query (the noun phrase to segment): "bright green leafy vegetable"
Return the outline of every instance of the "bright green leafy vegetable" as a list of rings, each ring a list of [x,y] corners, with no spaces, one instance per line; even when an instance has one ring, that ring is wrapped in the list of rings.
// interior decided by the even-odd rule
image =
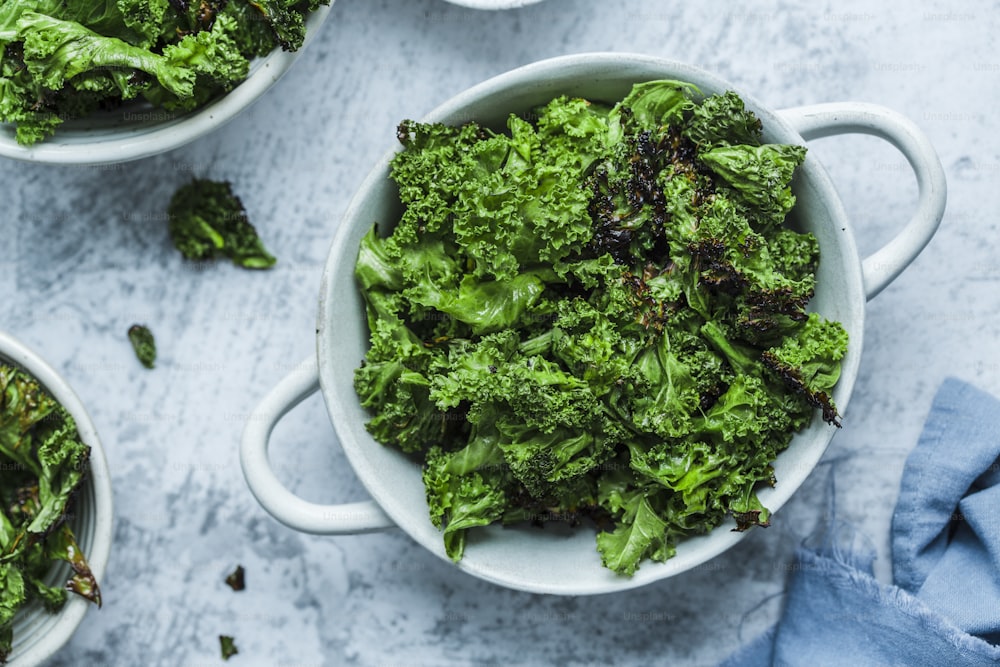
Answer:
[[[142,100],[172,112],[192,111],[233,88],[247,77],[251,58],[265,55],[276,49],[297,50],[305,39],[305,18],[327,0],[49,0],[0,0],[0,121],[16,125],[16,137],[20,144],[30,145],[53,134],[64,120],[85,116],[98,110],[117,107],[128,101]]]
[[[355,376],[355,390],[372,416],[367,428],[379,442],[398,447],[421,462],[431,521],[441,529],[448,556],[460,559],[471,529],[494,523],[594,520],[602,562],[616,572],[631,576],[643,561],[670,559],[679,540],[709,531],[731,516],[738,531],[769,524],[769,514],[756,495],[761,485],[775,483],[771,463],[818,411],[831,424],[840,425],[831,396],[848,343],[843,326],[808,311],[820,255],[817,239],[784,224],[795,200],[789,183],[806,152],[800,146],[761,144],[761,123],[733,92],[705,97],[689,83],[658,81],[640,84],[613,107],[561,96],[536,111],[534,123],[512,115],[504,134],[471,123],[458,127],[404,121],[397,132],[403,147],[390,166],[405,209],[389,237],[372,230],[362,242],[354,271],[366,304],[372,345]]]
[[[157,351],[154,337],[151,331],[144,325],[134,324],[128,330],[127,335],[135,353],[140,363],[147,368],[154,368]]]
[[[98,584],[75,540],[66,518],[70,515],[73,495],[87,475],[90,448],[80,440],[73,418],[32,377],[12,366],[0,364],[0,531],[0,662],[5,662],[12,648],[14,615],[29,601],[38,599],[50,612],[58,611],[66,601],[69,590],[101,606],[101,598]],[[68,562],[73,573],[62,588],[48,585],[49,573],[58,560]]]
[[[234,194],[230,183],[201,179],[196,179],[179,188],[172,197],[168,210],[168,226],[170,235],[175,246],[188,260],[208,260],[218,256],[229,257],[236,265],[252,269],[266,269],[274,265],[276,260],[264,247],[248,218],[241,200]]]

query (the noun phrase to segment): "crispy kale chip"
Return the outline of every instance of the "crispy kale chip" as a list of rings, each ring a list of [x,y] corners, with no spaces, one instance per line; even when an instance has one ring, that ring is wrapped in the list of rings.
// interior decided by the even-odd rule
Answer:
[[[840,374],[840,362],[846,350],[848,335],[839,323],[822,319],[818,314],[810,313],[798,334],[786,337],[780,345],[764,351],[761,356],[762,363],[775,374],[796,394],[803,397],[809,404],[822,410],[824,420],[839,426],[839,415],[830,393],[838,381]]]
[[[147,368],[154,368],[157,353],[154,336],[147,326],[137,324],[133,324],[127,331],[127,336],[140,363]]]
[[[705,97],[687,82],[658,81],[640,84],[614,106],[561,96],[524,117],[510,116],[505,134],[471,123],[456,127],[403,121],[397,132],[403,147],[391,164],[404,212],[388,236],[373,228],[360,245],[354,276],[365,300],[372,345],[353,379],[374,437],[421,462],[431,520],[442,532],[447,556],[461,559],[470,531],[493,523],[593,522],[603,564],[628,577],[645,561],[663,561],[674,555],[678,541],[708,532],[730,518],[736,531],[770,524],[770,514],[756,493],[775,482],[772,461],[817,414],[839,426],[832,395],[848,340],[842,325],[809,311],[820,257],[817,239],[785,223],[794,201],[790,182],[805,153],[801,147],[761,143],[761,123],[734,92]]]
[[[304,43],[306,17],[329,0],[202,0],[193,3],[170,0],[12,0],[0,3],[0,122],[14,124],[17,141],[27,146],[51,136],[62,122],[104,110],[144,101],[172,112],[192,111],[231,90],[248,76],[251,59],[269,54],[276,49],[297,50]]]
[[[241,565],[237,565],[235,569],[225,577],[224,581],[232,590],[237,592],[245,590],[245,568]]]
[[[756,216],[756,220],[772,225],[781,225],[795,202],[790,186],[791,178],[795,169],[804,160],[806,149],[801,146],[767,144],[758,146],[744,145],[720,146],[700,154],[700,160],[708,166],[739,194],[734,199],[745,208],[758,211],[760,215]]]
[[[468,529],[491,524],[501,518],[506,507],[506,501],[502,476],[498,470],[489,467],[490,451],[445,453],[442,449],[432,447],[427,453],[423,476],[432,522],[441,529],[447,555],[454,560],[459,560],[463,553]],[[478,444],[474,442],[469,447],[489,450],[488,444]],[[480,466],[487,468],[481,471]]]
[[[725,93],[708,97],[700,104],[691,104],[690,115],[685,124],[683,135],[693,142],[703,151],[719,146],[740,145],[756,146],[761,143],[762,124],[759,118],[745,107],[743,100],[733,90]]]
[[[258,14],[258,20],[264,22],[281,48],[287,51],[295,50],[301,46],[305,37],[304,14],[302,8],[303,3],[297,0],[247,0],[246,4],[253,8]]]
[[[228,659],[239,652],[235,642],[235,638],[228,635],[219,635],[220,647],[220,652],[222,659],[228,661]]]
[[[549,265],[566,257],[577,247],[590,241],[591,229],[585,218],[589,198],[584,175],[601,150],[600,144],[606,129],[606,110],[583,102],[560,99],[539,110],[537,127],[513,114],[508,120],[509,136],[495,134],[472,123],[458,128],[402,122],[398,135],[406,149],[396,156],[391,169],[406,208],[395,237],[399,244],[418,238],[444,238],[458,246],[473,265],[472,280],[512,281],[524,266]]]
[[[241,267],[252,269],[266,269],[274,265],[277,259],[265,249],[254,227],[249,221],[243,203],[234,193],[230,183],[203,179],[196,179],[179,188],[172,197],[168,210],[168,225],[171,238],[176,248],[189,260],[209,260],[219,256],[227,257]]]
[[[14,616],[27,603],[37,599],[48,611],[57,612],[66,601],[69,590],[101,606],[101,597],[98,585],[68,523],[74,495],[88,473],[90,448],[80,440],[73,418],[31,376],[12,366],[0,364],[0,517],[0,620],[0,662],[4,662],[12,649]],[[57,561],[68,562],[72,573],[62,587],[54,587],[46,583]]]
[[[143,92],[147,100],[166,109],[188,111],[196,109],[223,93],[230,91],[248,75],[250,62],[240,50],[236,36],[240,29],[235,19],[226,14],[217,17],[210,28],[188,34],[163,48],[162,56],[169,65],[190,78],[192,83],[190,89],[181,93],[166,85],[151,85]]]
[[[597,537],[597,546],[605,566],[618,573],[629,576],[633,575],[642,561],[648,559],[658,562],[664,562],[675,553],[675,549],[669,539],[668,524],[653,507],[648,496],[641,492],[632,492],[625,498],[617,499],[611,504],[618,515],[618,526],[612,531],[600,532]]]

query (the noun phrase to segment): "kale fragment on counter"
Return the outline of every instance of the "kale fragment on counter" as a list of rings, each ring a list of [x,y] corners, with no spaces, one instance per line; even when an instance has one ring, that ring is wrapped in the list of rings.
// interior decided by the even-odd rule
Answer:
[[[225,577],[225,582],[233,591],[243,591],[245,588],[245,568],[241,565],[237,565],[235,569]]]
[[[151,331],[147,326],[139,324],[134,324],[127,330],[127,336],[131,344],[137,358],[143,366],[150,369],[154,368],[157,355],[157,350],[154,337]]]
[[[186,259],[198,261],[214,259],[218,256],[227,257],[236,265],[250,269],[268,269],[276,263],[276,258],[266,250],[254,226],[250,223],[242,201],[234,192],[230,182],[196,178],[177,189],[171,199],[168,209],[168,228],[173,244]]]
[[[219,635],[221,656],[224,660],[228,661],[231,657],[239,652],[235,644],[234,637],[226,635]]]

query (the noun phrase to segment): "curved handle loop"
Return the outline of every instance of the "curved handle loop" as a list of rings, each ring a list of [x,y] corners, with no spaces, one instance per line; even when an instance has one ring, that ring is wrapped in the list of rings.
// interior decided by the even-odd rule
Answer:
[[[271,434],[278,421],[303,400],[319,389],[318,369],[315,357],[309,357],[269,392],[249,418],[241,439],[240,460],[245,478],[252,493],[265,510],[285,525],[303,532],[318,534],[352,534],[376,531],[392,527],[394,523],[373,500],[337,505],[321,505],[304,500],[287,489],[274,474],[267,452]]]
[[[919,254],[934,235],[944,214],[947,186],[945,174],[937,154],[926,135],[911,120],[896,112],[878,105],[852,102],[819,104],[781,110],[779,114],[806,140],[844,134],[858,133],[876,136],[890,143],[902,153],[915,173],[918,189],[917,210],[901,231],[881,248],[862,261],[863,278],[867,299],[871,299],[894,280]]]

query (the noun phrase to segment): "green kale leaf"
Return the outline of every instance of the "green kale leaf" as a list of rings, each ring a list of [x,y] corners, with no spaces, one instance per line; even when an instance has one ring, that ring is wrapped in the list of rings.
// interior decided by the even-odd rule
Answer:
[[[757,146],[747,145],[719,146],[701,154],[700,159],[725,181],[735,189],[748,207],[756,208],[761,214],[760,219],[774,225],[780,225],[795,203],[790,184],[793,172],[805,157],[805,148],[800,146],[766,144]]]
[[[676,551],[667,540],[667,524],[651,506],[646,496],[637,493],[632,495],[622,510],[618,525],[613,532],[600,532],[597,537],[597,547],[605,566],[618,573],[628,576],[633,575],[638,568],[640,562],[647,558],[654,561],[664,562]]]
[[[246,78],[249,71],[249,61],[241,52],[233,35],[238,32],[239,26],[231,16],[223,15],[217,17],[210,29],[189,34],[163,48],[162,55],[169,65],[186,74],[193,82],[189,90],[179,92],[161,80],[162,87],[150,86],[144,93],[146,99],[169,110],[194,110],[221,94],[229,91]]]
[[[175,246],[185,258],[192,260],[209,260],[219,255],[227,257],[242,268],[265,269],[275,265],[276,259],[265,248],[248,218],[242,202],[234,193],[230,183],[201,179],[195,179],[177,190],[171,199],[168,210],[170,236]]]
[[[228,661],[228,659],[239,652],[236,646],[234,637],[226,635],[219,635],[220,649],[222,659]]]
[[[157,353],[154,336],[150,330],[144,325],[135,324],[128,329],[127,336],[140,363],[147,368],[154,368]]]
[[[237,565],[233,571],[225,577],[225,582],[232,590],[237,592],[245,590],[245,568],[241,565]]]
[[[458,452],[450,454],[434,446],[427,453],[423,476],[431,518],[435,525],[441,528],[446,552],[449,557],[457,561],[463,554],[468,528],[488,525],[500,519],[505,508],[505,497],[499,469],[495,467],[491,443],[474,439],[469,446]]]

